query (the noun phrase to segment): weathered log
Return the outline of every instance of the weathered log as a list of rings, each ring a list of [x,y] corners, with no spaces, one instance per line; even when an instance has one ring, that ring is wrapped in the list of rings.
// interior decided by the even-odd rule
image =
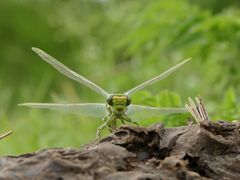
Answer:
[[[124,126],[118,129],[108,137],[84,146],[79,149],[64,148],[46,149],[33,153],[26,154],[15,157],[11,156],[0,158],[0,179],[59,179],[57,180],[65,179],[69,180],[74,179],[92,180],[93,179],[118,180],[129,179],[135,180],[180,179],[240,179],[240,127],[238,123],[232,123],[221,121],[218,122],[204,121],[197,124],[186,126],[170,128],[166,128],[161,124],[155,124],[148,128]]]

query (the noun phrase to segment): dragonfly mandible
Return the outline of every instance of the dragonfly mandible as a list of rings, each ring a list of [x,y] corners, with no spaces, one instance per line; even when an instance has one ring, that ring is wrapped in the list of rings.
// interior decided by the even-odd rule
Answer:
[[[138,125],[137,120],[145,119],[147,114],[148,118],[152,116],[164,114],[181,113],[187,112],[186,108],[162,108],[146,106],[138,105],[131,104],[131,99],[130,95],[137,91],[155,83],[163,79],[175,71],[183,65],[190,60],[190,58],[183,61],[164,72],[141,84],[131,89],[124,93],[109,93],[91,81],[79,74],[70,69],[60,62],[45,52],[38,48],[33,47],[32,50],[37,54],[45,61],[51,65],[62,74],[88,87],[97,93],[105,97],[106,99],[106,103],[89,103],[67,104],[43,103],[24,103],[19,105],[23,106],[27,106],[35,108],[43,108],[73,113],[90,116],[103,118],[103,124],[98,127],[96,137],[98,140],[100,137],[100,133],[102,129],[107,128],[111,132],[117,128],[117,120],[120,120],[122,124],[132,123]]]

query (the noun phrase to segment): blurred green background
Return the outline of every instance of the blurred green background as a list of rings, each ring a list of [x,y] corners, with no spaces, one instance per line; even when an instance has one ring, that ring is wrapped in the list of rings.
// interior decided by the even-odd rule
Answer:
[[[31,51],[31,47],[39,47],[53,56],[70,68],[83,75],[110,92],[123,92],[160,73],[188,57],[192,57],[192,61],[166,79],[133,95],[133,103],[162,107],[166,106],[183,106],[187,101],[187,97],[201,95],[212,118],[232,120],[239,118],[240,62],[240,16],[239,1],[235,0],[212,1],[202,0],[158,0],[152,1],[140,0],[38,0],[33,1],[27,0],[2,0],[0,7],[0,112],[0,133],[13,129],[14,134],[0,141],[0,155],[14,155],[34,151],[42,148],[55,147],[78,147],[95,139],[96,128],[103,122],[98,119],[88,118],[47,110],[42,110],[18,107],[17,103],[30,102],[46,102],[69,103],[94,102],[104,102],[105,99],[87,88],[67,78],[60,74]],[[176,126],[186,124],[187,115],[170,116],[162,116],[157,119],[140,122],[145,125],[155,122],[162,121],[168,126]]]

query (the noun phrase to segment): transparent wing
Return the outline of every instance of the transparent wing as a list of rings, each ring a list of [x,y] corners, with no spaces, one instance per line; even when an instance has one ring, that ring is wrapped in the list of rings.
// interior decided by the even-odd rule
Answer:
[[[172,114],[179,113],[186,113],[187,111],[187,109],[185,108],[162,108],[146,106],[138,105],[130,105],[128,108],[127,112],[126,112],[132,120],[136,121],[140,121],[144,119],[155,117],[158,117],[162,115]]]
[[[145,88],[145,87],[155,83],[163,79],[175,71],[191,59],[189,58],[185,60],[178,64],[161,74],[141,84],[126,92],[123,94],[129,95],[141,89]]]
[[[10,135],[11,133],[12,135],[12,131],[10,131],[5,133],[1,135],[0,136],[0,140]]]
[[[18,105],[22,106],[26,106],[34,108],[38,108],[49,109],[64,112],[78,114],[86,116],[103,118],[106,114],[107,113],[106,108],[106,104],[100,103],[90,103],[72,104],[64,104],[46,103],[25,103],[21,104]]]
[[[73,71],[57,60],[46,53],[40,49],[33,47],[32,50],[36,53],[45,61],[50,64],[61,73],[66,76],[76,81],[85,85],[91,89],[105,97],[108,97],[109,95],[109,93],[108,93],[100,87],[94,83],[84,77]]]

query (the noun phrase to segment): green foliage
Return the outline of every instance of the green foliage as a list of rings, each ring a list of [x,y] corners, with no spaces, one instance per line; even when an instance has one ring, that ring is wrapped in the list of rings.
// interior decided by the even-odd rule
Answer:
[[[182,104],[180,95],[174,92],[170,92],[167,90],[165,90],[158,93],[159,94],[153,95],[152,93],[145,91],[136,92],[133,97],[133,100],[135,104],[144,104],[149,106],[164,107],[180,107]]]
[[[81,119],[81,117],[43,110],[34,110],[17,107],[17,103],[30,102],[67,102],[71,103],[80,102],[104,102],[105,100],[87,88],[62,76],[33,53],[30,49],[33,46],[41,48],[77,72],[85,76],[110,92],[123,92],[146,80],[160,73],[184,59],[192,56],[193,60],[166,79],[142,92],[133,95],[133,103],[162,107],[182,107],[187,101],[188,96],[192,97],[201,95],[213,119],[226,119],[230,120],[239,119],[240,65],[240,43],[240,12],[238,1],[202,1],[186,0],[178,1],[158,0],[154,1],[138,0],[127,1],[107,0],[83,0],[75,1],[51,0],[53,1],[41,0],[32,1],[2,0],[0,8],[0,35],[1,39],[0,48],[0,114],[1,132],[13,130],[14,134],[0,142],[0,154],[17,154],[55,146],[72,146],[77,147],[95,138],[95,128],[103,122],[98,119]],[[165,116],[141,122],[144,126],[159,120],[168,126],[185,125],[187,114]]]
[[[151,93],[146,91],[142,91],[135,94],[133,100],[135,104],[141,104],[156,107],[182,107],[183,105],[180,95],[174,92],[171,92],[167,90],[164,90],[155,95]],[[149,125],[153,123],[161,122],[166,126],[171,126],[169,127],[182,125],[187,123],[187,118],[188,120],[189,114],[187,113],[185,114],[175,114],[153,118],[141,122],[141,124],[145,126]]]
[[[220,119],[220,118],[226,120],[235,120],[239,119],[240,109],[240,105],[237,99],[236,94],[236,93],[233,87],[230,87],[225,93],[223,97],[222,103],[217,107],[217,109],[216,113],[215,118]]]

